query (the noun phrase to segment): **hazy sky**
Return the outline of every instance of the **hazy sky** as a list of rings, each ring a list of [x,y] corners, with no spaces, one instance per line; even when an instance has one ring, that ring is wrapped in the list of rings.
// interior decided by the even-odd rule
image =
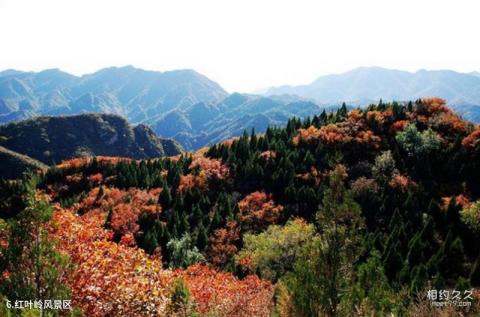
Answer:
[[[467,72],[480,69],[480,1],[372,0],[289,1],[275,0],[170,0],[135,1],[109,0],[0,0],[0,69],[40,70],[47,68],[58,68],[78,75],[92,72],[106,66],[121,66],[129,64],[146,69],[162,71],[183,68],[192,68],[216,81],[229,91],[251,91],[272,85],[308,83],[320,75],[345,71],[355,67],[375,65],[413,71],[419,69],[450,69]]]

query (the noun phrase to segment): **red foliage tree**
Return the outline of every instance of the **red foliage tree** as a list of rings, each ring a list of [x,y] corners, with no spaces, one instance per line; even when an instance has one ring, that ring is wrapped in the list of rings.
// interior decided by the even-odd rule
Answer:
[[[398,120],[393,123],[391,127],[391,131],[394,132],[403,131],[403,129],[411,122],[407,120]]]
[[[452,112],[441,112],[431,117],[430,124],[436,131],[440,132],[443,136],[447,136],[452,135],[459,133],[466,133],[467,125],[465,121],[461,119],[458,115]]]
[[[103,175],[100,173],[95,173],[97,174],[90,175],[88,178],[89,181],[95,184],[98,184],[102,182],[103,180]]]
[[[260,158],[267,161],[276,158],[277,154],[275,151],[271,150],[266,150],[268,151],[265,151],[260,154]]]
[[[195,187],[204,190],[208,187],[209,183],[216,181],[223,181],[228,179],[229,175],[229,168],[225,165],[218,159],[213,159],[205,157],[202,153],[198,152],[193,155],[192,162],[188,168],[193,171],[191,174],[183,175],[181,177],[179,186],[177,191],[183,192],[191,188]]]
[[[128,237],[123,238],[124,234],[133,237],[139,231],[138,219],[141,214],[146,213],[153,214],[162,212],[159,204],[154,203],[158,200],[159,190],[152,190],[148,192],[136,189],[132,189],[125,191],[115,188],[102,187],[102,190],[98,187],[91,190],[85,199],[76,206],[80,210],[85,214],[101,214],[104,218],[104,223],[111,219],[109,225],[118,239],[133,242]]]
[[[177,271],[176,274],[184,279],[189,288],[198,312],[206,315],[213,313],[217,316],[234,317],[248,317],[252,316],[259,317],[266,317],[271,315],[272,307],[273,287],[269,282],[261,280],[256,276],[250,275],[243,279],[239,279],[235,277],[230,273],[221,272],[204,265],[197,264],[182,271]]]
[[[275,204],[270,195],[263,192],[256,191],[248,195],[239,202],[238,205],[240,212],[240,219],[242,224],[242,228],[248,231],[258,232],[264,229],[269,225],[276,223],[280,217],[283,210],[283,206]]]
[[[480,143],[480,126],[477,127],[477,128],[462,140],[462,143],[464,147],[469,148],[473,148],[477,147]]]
[[[67,169],[72,168],[77,168],[86,165],[86,164],[91,162],[94,158],[92,157],[78,157],[71,159],[62,161],[61,163],[57,165],[57,168]],[[99,156],[95,157],[95,158],[99,164],[102,165],[112,164],[116,164],[123,161],[132,161],[132,159],[123,157],[117,157]]]
[[[391,181],[390,179],[389,185],[393,188],[400,189],[398,190],[404,191],[410,186],[416,185],[415,184],[408,176],[398,174],[394,174],[396,175],[393,175]]]
[[[301,141],[307,143],[315,143],[320,142],[326,145],[341,145],[353,142],[359,144],[363,144],[370,145],[375,148],[380,147],[381,138],[373,133],[374,132],[365,128],[363,121],[358,120],[356,124],[352,124],[349,121],[337,124],[330,124],[318,128],[311,126],[306,129],[302,128],[298,130],[298,134],[294,137],[292,141],[294,145],[298,145]],[[371,111],[368,113],[377,113],[380,117],[383,113],[376,111]],[[348,120],[357,120],[354,116]]]
[[[238,245],[240,241],[240,229],[238,223],[234,221],[228,221],[225,228],[217,229],[210,240],[210,244],[208,249],[208,253],[210,257],[213,264],[220,267],[225,265],[238,251]]]
[[[171,281],[171,274],[167,271],[163,271],[160,259],[149,256],[141,249],[128,247],[111,241],[112,232],[103,228],[104,218],[100,213],[89,213],[79,217],[70,211],[61,209],[57,206],[50,231],[53,236],[59,241],[58,248],[69,255],[75,265],[73,273],[69,276],[66,281],[72,290],[72,304],[81,308],[85,315],[94,317],[109,316],[165,316],[165,309],[169,301],[169,285]]]
[[[446,112],[450,113],[452,111],[446,106],[446,102],[444,99],[437,97],[425,97],[421,99],[421,103],[417,105],[416,111],[422,114],[431,115],[435,113]]]

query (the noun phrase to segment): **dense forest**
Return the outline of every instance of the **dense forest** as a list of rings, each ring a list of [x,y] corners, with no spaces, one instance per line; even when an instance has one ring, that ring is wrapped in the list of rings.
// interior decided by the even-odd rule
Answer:
[[[44,172],[27,174],[23,181],[3,181],[0,185],[0,291],[2,302],[32,299],[71,299],[72,310],[45,309],[43,316],[300,316],[479,316],[480,275],[480,127],[464,120],[448,108],[442,99],[426,98],[407,103],[381,103],[350,111],[344,106],[334,113],[322,113],[303,120],[292,118],[285,127],[271,127],[262,135],[249,130],[240,137],[191,153],[151,160],[105,157],[77,158],[66,161]],[[446,290],[469,295],[467,307],[433,307],[426,294],[431,290]],[[35,309],[10,309],[0,306],[1,316],[37,316]]]

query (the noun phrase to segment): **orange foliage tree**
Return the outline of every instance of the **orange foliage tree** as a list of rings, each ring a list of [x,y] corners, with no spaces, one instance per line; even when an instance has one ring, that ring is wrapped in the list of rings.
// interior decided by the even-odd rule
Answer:
[[[407,176],[399,174],[394,174],[389,182],[389,185],[393,188],[399,189],[399,190],[403,191],[407,190],[408,187],[411,186],[415,185],[415,182],[414,182]]]
[[[263,192],[256,191],[248,195],[239,202],[238,205],[240,212],[240,219],[242,224],[242,228],[248,231],[258,232],[264,229],[269,225],[277,222],[281,215],[283,210],[283,206],[275,204],[270,195]]]
[[[384,111],[378,111],[376,110],[367,112],[367,119],[370,121],[374,121],[378,124],[382,125],[393,117],[393,113],[392,110],[388,109]]]
[[[473,148],[477,147],[480,143],[480,126],[478,126],[475,130],[463,139],[462,142],[463,146],[467,148]]]
[[[127,244],[134,245],[135,241],[133,238],[139,229],[138,220],[139,216],[144,213],[153,214],[160,213],[161,209],[159,204],[157,204],[159,190],[152,190],[148,192],[134,188],[124,191],[116,188],[98,187],[91,190],[83,201],[75,206],[83,213],[99,214],[104,217],[104,224],[108,221],[107,226],[110,226],[117,238]]]
[[[79,157],[63,161],[55,167],[63,169],[74,168],[77,168],[83,166],[90,162],[94,159],[101,165],[114,164],[116,164],[123,161],[132,161],[132,159],[123,157],[96,156],[98,157]]]
[[[319,140],[326,144],[334,144],[344,142],[349,139],[345,131],[335,124],[329,124],[318,129],[316,127],[312,126],[305,129],[301,128],[298,131],[298,135],[293,138],[293,143],[296,145],[301,140],[308,143],[314,141]]]
[[[210,240],[210,245],[208,251],[212,263],[217,266],[224,266],[237,253],[238,249],[238,244],[240,241],[240,229],[238,223],[234,221],[228,221],[225,228],[217,229]]]
[[[69,255],[75,266],[73,274],[69,276],[67,282],[72,290],[72,304],[81,308],[86,316],[98,317],[103,316],[163,316],[165,309],[169,302],[168,286],[171,280],[169,272],[163,271],[160,259],[148,256],[142,249],[128,247],[111,241],[112,232],[103,228],[104,218],[101,213],[90,213],[79,216],[68,210],[63,210],[57,206],[50,231],[53,236],[59,241],[58,248]]]
[[[348,120],[357,120],[355,125],[351,125],[343,123],[339,124],[329,124],[318,128],[311,126],[305,129],[301,128],[298,130],[298,134],[292,139],[293,145],[298,145],[302,141],[308,143],[313,143],[320,142],[326,145],[338,145],[347,144],[351,142],[354,142],[358,144],[364,144],[371,145],[375,148],[380,147],[381,138],[373,133],[371,130],[365,129],[363,120],[361,121],[354,116],[353,116]]]
[[[191,188],[195,187],[200,189],[205,190],[210,182],[217,181],[223,181],[227,179],[229,175],[229,168],[220,161],[221,160],[208,158],[199,153],[194,153],[189,169],[192,170],[192,173],[185,175],[181,175],[178,191],[183,192]]]
[[[189,287],[192,297],[196,304],[196,311],[201,314],[230,317],[264,317],[271,316],[273,291],[272,286],[269,282],[260,279],[254,275],[250,275],[243,279],[239,279],[235,277],[230,273],[222,272],[204,265],[196,264],[183,271],[177,271],[176,274],[184,279]]]
[[[449,113],[453,112],[446,106],[446,102],[444,99],[437,97],[425,97],[420,100],[421,102],[418,104],[416,109],[417,113],[431,115],[435,113],[445,112]]]
[[[315,185],[318,186],[321,182],[323,178],[323,174],[316,168],[312,166],[310,170],[310,172],[298,174],[295,175],[296,178],[301,179],[301,180]]]
[[[435,115],[430,119],[430,125],[433,127],[443,135],[446,136],[465,132],[467,128],[467,125],[465,121],[461,119],[458,115],[452,112],[442,112]]]
[[[403,130],[410,122],[407,120],[399,120],[397,121],[396,121],[392,124],[391,129],[392,132],[403,131]]]
[[[119,244],[112,241],[113,232],[104,228],[104,216],[100,213],[87,213],[80,216],[69,210],[62,209],[57,204],[50,232],[59,242],[56,248],[69,255],[75,266],[72,274],[68,276],[66,281],[72,290],[72,305],[81,308],[85,315],[94,317],[107,316],[167,316],[171,298],[172,284],[177,277],[184,279],[191,293],[194,308],[202,315],[211,314],[228,317],[259,316],[270,316],[273,292],[271,284],[252,275],[240,280],[229,273],[220,272],[207,266],[195,265],[183,270],[172,271],[162,269],[161,258],[154,256],[150,256],[140,249]],[[238,225],[231,223],[228,229],[233,238],[239,237]]]

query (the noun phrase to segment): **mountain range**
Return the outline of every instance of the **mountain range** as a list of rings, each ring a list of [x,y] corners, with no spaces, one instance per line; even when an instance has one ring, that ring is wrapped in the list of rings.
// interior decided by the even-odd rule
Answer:
[[[414,73],[398,70],[392,70],[379,67],[362,67],[344,73],[328,75],[320,77],[308,85],[274,87],[267,90],[265,96],[287,94],[296,95],[306,98],[310,98],[323,103],[330,103],[340,101],[363,104],[377,101],[381,99],[387,101],[404,101],[429,96],[439,96],[448,100],[450,104],[457,105],[480,105],[480,76],[479,72],[461,73],[449,70],[442,70],[434,71],[420,70]]]
[[[329,111],[338,108],[338,105],[328,106],[318,104],[306,99],[288,95],[264,97],[263,96],[233,93],[219,103],[208,103],[204,102],[193,105],[185,109],[176,109],[168,112],[151,124],[155,132],[165,137],[174,138],[187,149],[195,149],[239,135],[245,130],[255,129],[260,132],[264,132],[268,126],[282,126],[292,117],[301,117],[312,116],[325,110]]]
[[[255,128],[259,131],[264,131],[268,125],[282,125],[292,116],[304,116],[316,114],[325,107],[302,98],[291,96],[280,96],[268,97],[235,93],[230,95],[216,83],[192,70],[181,70],[162,73],[138,69],[131,66],[117,68],[113,67],[101,70],[93,74],[77,77],[56,69],[46,70],[38,73],[9,70],[0,73],[0,123],[23,120],[41,115],[53,116],[86,113],[111,113],[123,116],[130,122],[136,124],[142,123],[151,126],[158,135],[164,137],[175,138],[187,149],[195,149],[240,134],[245,129]]]
[[[111,113],[125,117],[131,124],[144,124],[150,126],[158,136],[176,139],[187,150],[194,150],[241,134],[243,130],[255,128],[259,132],[263,132],[268,125],[284,125],[289,118],[311,116],[325,110],[333,110],[344,101],[353,106],[362,106],[381,100],[388,101],[392,100],[405,101],[427,96],[438,96],[447,99],[452,108],[471,121],[480,122],[480,76],[479,72],[461,73],[447,70],[435,71],[420,70],[414,73],[377,67],[364,67],[340,74],[322,76],[309,85],[273,87],[260,94],[227,93],[219,84],[192,70],[180,70],[165,72],[148,71],[129,66],[107,68],[79,77],[54,69],[37,72],[23,72],[14,70],[0,71],[0,124],[44,115],[53,116],[86,113]]]
[[[141,124],[133,127],[121,116],[110,114],[80,114],[82,115],[49,117],[44,116],[0,126],[0,178],[15,178],[21,176],[22,172],[29,168],[34,169],[43,168],[49,165],[57,164],[61,161],[79,156],[115,156],[144,159],[176,155],[183,151],[180,145],[173,140],[158,138],[154,132],[147,126]]]
[[[156,72],[142,70],[129,66],[119,68],[115,67],[103,69],[95,73],[79,77],[54,69],[37,72],[24,72],[9,70],[0,73],[0,122],[16,121],[38,115],[56,115],[75,114],[89,112],[109,112],[125,116],[133,123],[141,122],[147,119],[153,120],[156,116],[175,108],[182,109],[202,101],[214,102],[222,99],[228,95],[220,86],[202,75],[190,70],[179,70],[167,72]]]

